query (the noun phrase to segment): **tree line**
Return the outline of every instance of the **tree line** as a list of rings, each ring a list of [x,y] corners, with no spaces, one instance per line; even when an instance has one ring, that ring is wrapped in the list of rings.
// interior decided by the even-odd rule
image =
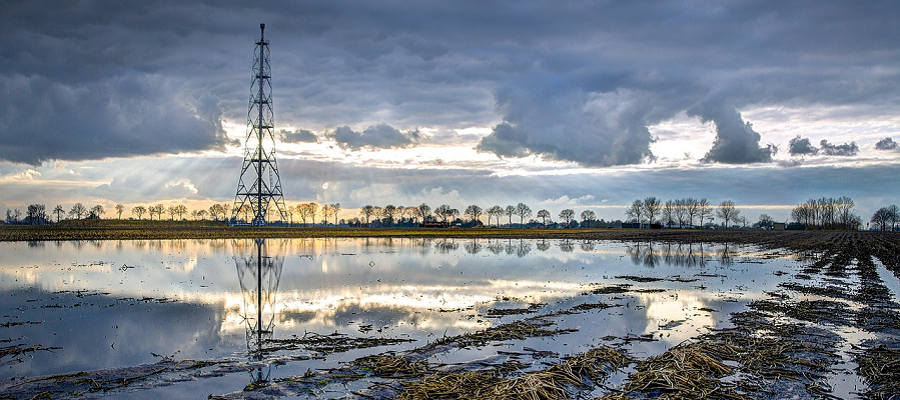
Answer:
[[[549,210],[541,209],[535,213],[527,204],[482,206],[471,204],[461,211],[445,203],[433,209],[426,202],[416,206],[385,206],[365,205],[359,208],[357,217],[339,219],[340,203],[322,204],[309,202],[289,205],[285,211],[288,223],[310,224],[390,227],[395,226],[460,226],[581,227],[589,228],[614,226],[623,222],[598,220],[593,210],[582,210],[579,222],[573,209],[562,209],[555,223]],[[655,196],[634,200],[625,211],[626,223],[634,227],[709,227],[716,217],[724,227],[740,225],[746,228],[749,222],[732,200],[725,200],[714,206],[705,198],[685,198],[662,201]],[[794,207],[790,215],[794,229],[836,229],[857,230],[862,227],[862,220],[855,211],[855,202],[845,195],[837,198],[826,197],[811,199]],[[166,216],[171,220],[191,219],[230,222],[246,222],[252,219],[253,210],[248,203],[237,209],[225,204],[214,204],[207,208],[189,211],[185,205],[156,205],[137,205],[130,209],[131,217],[137,219],[161,220]],[[37,225],[58,222],[64,219],[100,219],[107,211],[102,205],[87,206],[76,202],[69,210],[58,204],[48,212],[44,204],[30,204],[24,213],[17,208],[6,210],[6,222]],[[895,230],[900,222],[900,210],[895,204],[878,209],[869,220],[875,229]],[[753,228],[771,229],[776,221],[767,214],[761,214],[758,221],[752,224]],[[121,220],[126,208],[123,204],[116,204],[114,210],[116,217]]]
[[[647,197],[642,200],[637,198],[625,212],[626,220],[639,226],[655,226],[678,227],[682,228],[704,226],[704,221],[709,219],[707,226],[711,224],[714,217],[718,217],[726,229],[730,223],[747,226],[748,220],[736,207],[735,203],[730,200],[724,200],[715,208],[706,198],[696,199],[692,197],[662,201],[656,197]],[[770,227],[771,218],[764,213],[755,227]]]

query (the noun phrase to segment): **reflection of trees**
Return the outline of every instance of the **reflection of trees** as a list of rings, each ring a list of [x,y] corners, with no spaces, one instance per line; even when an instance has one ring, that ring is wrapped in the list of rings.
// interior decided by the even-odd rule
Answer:
[[[489,251],[495,255],[499,255],[504,250],[504,246],[499,240],[493,239],[489,239],[486,247]]]
[[[441,239],[436,242],[435,245],[437,249],[440,254],[445,254],[458,250],[459,244],[452,239]]]
[[[277,292],[283,265],[283,253],[284,241],[256,239],[252,241],[234,241],[234,258],[242,293],[246,340],[251,361],[261,362],[264,358],[262,349],[265,341],[272,338],[275,323],[276,313],[275,307]],[[252,382],[258,384],[268,382],[272,366],[264,366],[260,362],[255,369],[250,371]]]
[[[540,239],[537,243],[536,248],[537,246],[537,249],[543,252],[547,251],[550,247],[550,243],[545,239]]]
[[[700,267],[705,266],[708,258],[714,255],[718,257],[724,266],[732,263],[733,252],[730,252],[727,245],[720,251],[709,250],[709,253],[705,252],[703,243],[668,243],[654,247],[653,243],[647,243],[635,242],[630,244],[626,244],[626,252],[630,257],[633,263],[637,265],[651,266],[655,266],[662,262],[667,265],[671,265],[685,267]]]
[[[467,253],[470,254],[477,254],[482,250],[483,246],[479,243],[478,244],[478,239],[472,239],[472,241],[465,244],[464,247]]]
[[[704,266],[706,260],[702,243],[679,243],[675,244],[669,243],[662,250],[665,264],[688,267]]]
[[[596,245],[595,241],[591,240],[585,240],[581,242],[580,247],[582,251],[588,252],[593,251],[596,249]]]
[[[631,258],[632,262],[636,265],[643,265],[649,267],[656,267],[661,261],[661,256],[654,251],[652,242],[643,243],[641,242],[635,242],[630,244],[625,244],[626,252]]]
[[[722,265],[729,265],[733,264],[733,259],[734,253],[729,251],[728,244],[725,242],[724,246],[720,252],[718,252],[718,256]]]
[[[569,239],[563,239],[558,245],[561,251],[566,252],[573,252],[575,247],[573,241]]]
[[[523,239],[520,239],[515,249],[516,256],[520,258],[524,257],[531,252],[531,244],[527,242]]]

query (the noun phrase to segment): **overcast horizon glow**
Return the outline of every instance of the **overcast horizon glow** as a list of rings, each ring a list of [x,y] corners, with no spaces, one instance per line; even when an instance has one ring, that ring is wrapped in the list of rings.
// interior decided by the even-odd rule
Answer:
[[[458,208],[526,203],[534,210],[591,209],[607,220],[624,218],[624,208],[637,198],[732,200],[752,222],[763,212],[785,221],[792,207],[808,198],[850,196],[864,222],[879,207],[900,202],[900,114],[900,5],[892,2],[785,4],[781,2],[542,2],[270,2],[252,6],[237,2],[49,2],[40,8],[21,0],[0,4],[0,209],[25,207],[34,202],[69,207],[76,202],[105,205],[108,218],[114,205],[185,204],[191,209],[232,202],[241,164],[253,46],[263,21],[270,44],[278,161],[286,202],[342,203],[341,218],[353,218],[361,205],[449,205]]]

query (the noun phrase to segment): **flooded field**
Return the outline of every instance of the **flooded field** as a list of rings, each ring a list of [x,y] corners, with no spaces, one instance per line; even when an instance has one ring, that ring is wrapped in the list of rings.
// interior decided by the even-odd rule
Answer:
[[[864,369],[898,354],[897,279],[878,258],[814,250],[791,250],[745,244],[542,239],[317,239],[199,240],[0,243],[0,397],[241,398],[313,397],[318,398],[475,398],[640,398],[668,393],[707,394],[714,398],[776,398],[859,397],[866,393],[896,394],[897,386],[876,381],[883,373]],[[496,392],[503,384],[512,392]]]

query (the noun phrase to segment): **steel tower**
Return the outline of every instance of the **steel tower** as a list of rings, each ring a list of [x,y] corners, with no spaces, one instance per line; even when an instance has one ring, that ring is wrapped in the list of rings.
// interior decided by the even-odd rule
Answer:
[[[247,210],[252,212],[252,226],[266,226],[269,207],[273,203],[277,211],[272,216],[280,221],[286,220],[286,211],[275,156],[274,120],[268,41],[264,37],[265,24],[260,24],[261,34],[254,51],[253,75],[251,84],[248,117],[248,132],[245,144],[245,154],[232,211],[232,221]]]

